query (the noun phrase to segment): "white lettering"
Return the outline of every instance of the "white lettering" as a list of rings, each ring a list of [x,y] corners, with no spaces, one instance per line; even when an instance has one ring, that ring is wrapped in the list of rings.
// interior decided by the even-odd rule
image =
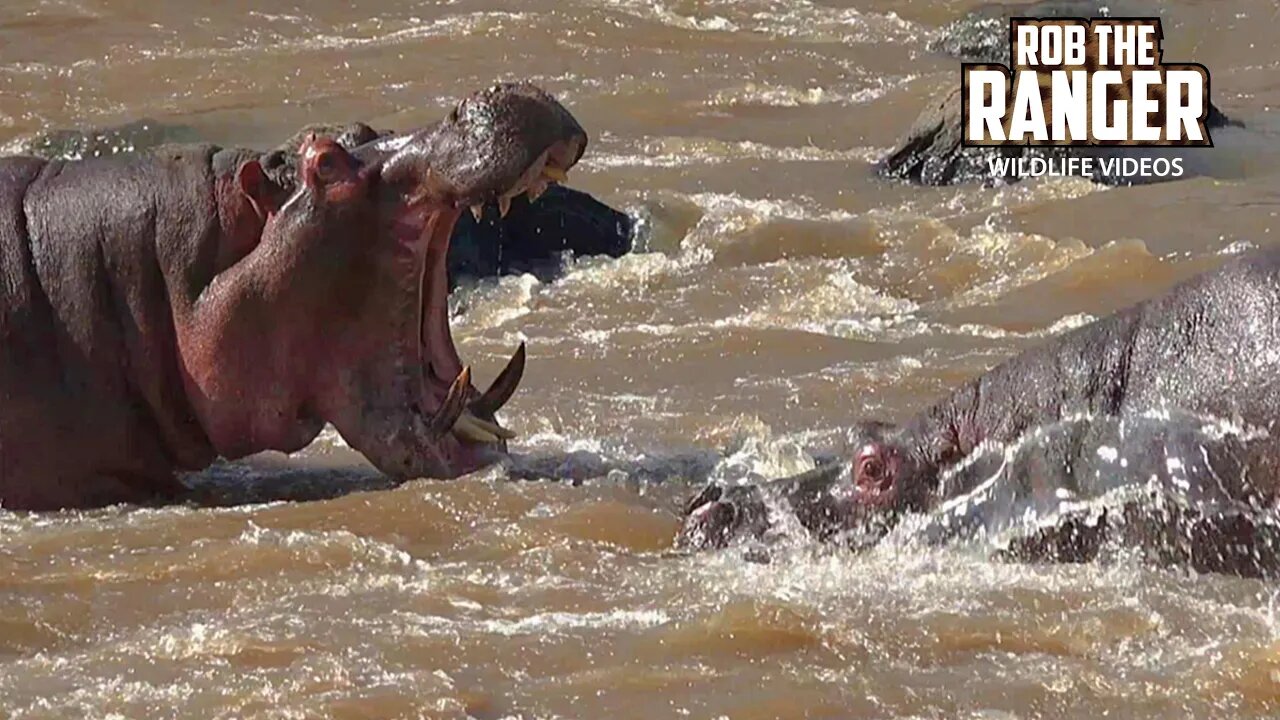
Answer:
[[[1205,112],[1205,95],[1204,78],[1201,73],[1193,70],[1171,70],[1166,73],[1167,89],[1166,93],[1167,139],[1174,141],[1180,141],[1184,135],[1189,141],[1202,142],[1204,137],[1200,127],[1199,119]]]
[[[1091,98],[1092,112],[1091,130],[1095,139],[1105,141],[1124,141],[1128,125],[1126,121],[1128,101],[1118,100],[1114,103],[1114,124],[1107,124],[1108,106],[1107,88],[1112,85],[1118,85],[1123,81],[1121,72],[1113,70],[1105,70],[1094,73]]]
[[[1006,141],[1002,121],[1007,105],[1007,78],[1004,72],[997,70],[972,70],[968,72],[969,88],[968,109],[969,119],[969,139],[976,142],[988,139],[998,142]]]
[[[1038,141],[1048,141],[1048,131],[1043,104],[1039,90],[1037,73],[1030,71],[1018,72],[1016,91],[1009,132],[1009,140],[1024,141],[1029,135]]]
[[[1150,114],[1158,111],[1160,103],[1156,100],[1151,98],[1151,87],[1160,85],[1162,81],[1161,74],[1158,70],[1135,70],[1132,75],[1133,89],[1133,119],[1130,139],[1136,141],[1160,141],[1162,127],[1152,127],[1149,122]]]
[[[1052,139],[1056,142],[1087,139],[1088,121],[1088,73],[1082,69],[1074,71],[1055,71],[1052,76]]]

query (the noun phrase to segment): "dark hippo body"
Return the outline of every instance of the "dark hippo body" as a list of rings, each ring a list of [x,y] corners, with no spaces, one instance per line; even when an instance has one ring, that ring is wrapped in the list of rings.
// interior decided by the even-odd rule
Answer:
[[[632,217],[601,202],[590,195],[561,185],[552,185],[533,203],[525,196],[513,199],[508,214],[501,217],[496,206],[489,206],[479,220],[468,213],[460,217],[451,241],[448,262],[451,284],[467,279],[529,272],[547,281],[561,273],[561,257],[566,254],[573,257],[601,256],[620,257],[634,249],[636,223]]]
[[[1273,531],[1246,517],[1273,512],[1280,497],[1280,437],[1273,426],[1280,415],[1280,248],[1227,262],[1223,268],[1187,281],[1163,295],[1066,334],[1003,363],[901,425],[862,424],[855,457],[767,487],[707,488],[689,504],[690,517],[678,543],[686,547],[722,546],[740,537],[762,537],[778,524],[778,512],[795,516],[804,527],[822,538],[847,533],[874,539],[906,513],[932,513],[951,506],[936,539],[946,540],[963,530],[950,520],[975,513],[961,498],[993,503],[997,512],[1013,513],[1012,503],[1034,498],[1096,497],[1129,481],[1160,494],[1174,493],[1190,514],[1179,517],[1200,546],[1193,547],[1200,566],[1248,572],[1277,566],[1278,552],[1259,556],[1257,543]],[[1064,560],[1095,548],[1099,539],[1082,539],[1079,528],[1066,521],[1052,532],[1034,533],[1018,547]],[[1037,434],[1044,437],[1016,473],[1003,467],[1012,461],[1009,449]],[[994,459],[982,473],[964,472],[984,451]],[[1144,466],[1126,472],[1117,457],[1125,453]],[[1195,514],[1208,510],[1219,517],[1208,526]],[[1119,432],[1100,430],[1104,421],[1121,423]],[[1248,543],[1242,559],[1227,550]],[[1226,434],[1213,429],[1220,425],[1236,428]],[[1140,435],[1134,429],[1140,421],[1148,424]]]
[[[448,333],[446,257],[455,221],[470,207],[505,206],[522,193],[541,193],[579,160],[587,137],[568,112],[537,87],[498,85],[463,100],[443,123],[414,133],[379,137],[349,151],[331,139],[309,135],[287,163],[253,151],[201,146],[160,146],[151,151],[82,161],[0,158],[0,508],[38,510],[165,498],[182,492],[174,471],[202,468],[218,456],[234,458],[266,450],[294,451],[306,446],[329,422],[379,469],[392,477],[453,477],[492,461],[510,436],[493,416],[514,390],[525,363],[522,349],[485,394],[475,390]]]
[[[1119,157],[1181,159],[1187,176],[1208,174],[1212,148],[1039,147],[1035,146],[963,147],[959,66],[956,67],[955,85],[932,99],[894,149],[877,163],[876,170],[881,176],[926,185],[947,185],[970,182],[1014,182],[1022,179],[1017,166],[1007,166],[1005,174],[994,174],[989,161],[995,158],[1034,158],[1058,161],[1071,157],[1104,159]],[[1076,18],[1136,16],[1147,17],[1159,15],[1159,7],[1138,2],[1118,3],[1099,0],[1044,0],[1028,3],[997,3],[981,6],[943,28],[929,46],[930,50],[967,62],[1010,64],[1009,28],[1012,17],[1055,18]],[[1231,128],[1237,132],[1244,124],[1225,116],[1212,102],[1205,126],[1211,131]],[[1091,177],[1104,184],[1139,182],[1130,176],[1096,173]],[[1161,178],[1151,178],[1144,181],[1153,182]]]
[[[247,155],[198,147],[163,155],[80,162],[49,162],[28,158],[0,158],[0,366],[0,498],[6,508],[32,508],[103,504],[116,500],[177,492],[171,469],[202,467],[216,455],[186,396],[175,328],[219,268],[218,237],[222,231],[216,198],[220,182]],[[181,276],[191,284],[170,284]]]
[[[549,279],[560,269],[560,255],[619,257],[631,251],[634,242],[635,222],[631,216],[612,208],[588,194],[562,185],[551,185],[535,203],[524,196],[513,199],[507,216],[501,216],[496,205],[489,207],[481,219],[467,213],[458,219],[450,245],[448,263],[451,286],[465,280],[527,271]],[[53,160],[89,159],[149,150],[164,144],[200,142],[200,132],[194,128],[151,120],[141,120],[114,127],[50,131],[25,140],[20,146],[21,152]],[[268,173],[292,173],[298,146],[309,132],[330,136],[349,151],[391,134],[357,122],[345,124],[315,124],[302,129],[275,149],[263,155],[263,166]]]

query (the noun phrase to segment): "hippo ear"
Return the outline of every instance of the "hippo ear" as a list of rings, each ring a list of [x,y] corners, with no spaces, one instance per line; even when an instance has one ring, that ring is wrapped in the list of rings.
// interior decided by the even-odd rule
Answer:
[[[279,209],[277,198],[281,195],[281,189],[266,176],[259,161],[255,159],[247,161],[239,167],[236,177],[238,187],[243,195],[248,199],[261,221],[265,223],[269,216]]]

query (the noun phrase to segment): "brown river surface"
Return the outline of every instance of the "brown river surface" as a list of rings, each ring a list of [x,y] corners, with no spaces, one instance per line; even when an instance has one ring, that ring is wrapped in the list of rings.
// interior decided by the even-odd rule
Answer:
[[[530,78],[558,94],[594,137],[571,183],[643,218],[638,252],[620,259],[579,259],[554,283],[514,275],[459,291],[454,335],[483,387],[522,339],[531,353],[524,384],[503,417],[519,434],[510,463],[463,480],[384,487],[331,432],[290,463],[268,456],[190,478],[225,499],[225,507],[125,508],[34,516],[0,511],[0,718],[857,718],[1280,717],[1280,586],[1154,567],[1123,557],[1073,567],[1006,563],[968,546],[929,549],[890,543],[862,556],[802,544],[765,566],[732,551],[683,558],[670,552],[680,502],[704,480],[777,477],[810,467],[816,454],[841,450],[857,417],[901,418],[1016,351],[1156,292],[1239,251],[1273,242],[1280,208],[1280,8],[1275,0],[1183,0],[1166,3],[1166,58],[1207,64],[1217,105],[1252,125],[1245,140],[1216,148],[1213,176],[1139,188],[1105,189],[1077,179],[1038,180],[1003,188],[914,188],[875,180],[868,165],[894,144],[932,93],[959,79],[957,63],[924,50],[938,28],[977,3],[961,0],[483,0],[278,3],[108,0],[6,0],[0,8],[0,145],[49,129],[157,118],[219,143],[270,147],[307,122],[359,120],[394,129],[427,124],[464,93],[499,79]]]

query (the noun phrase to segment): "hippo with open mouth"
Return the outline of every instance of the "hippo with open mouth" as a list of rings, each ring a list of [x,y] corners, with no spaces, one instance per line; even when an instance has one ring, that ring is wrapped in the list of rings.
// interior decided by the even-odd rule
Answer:
[[[534,199],[578,162],[588,138],[576,120],[548,94],[528,84],[500,84],[466,98],[440,124],[417,132],[387,136],[348,150],[331,138],[305,138],[288,173],[266,167],[260,153],[207,146],[165,146],[148,153],[72,163],[23,157],[0,158],[0,508],[33,510],[86,507],[170,497],[184,492],[174,473],[267,450],[294,452],[309,444],[329,422],[382,472],[397,478],[453,478],[498,458],[511,434],[494,417],[519,384],[525,361],[522,346],[488,390],[479,393],[455,350],[448,325],[446,259],[450,235],[461,213],[493,203],[502,211],[521,194]]]
[[[855,454],[798,476],[756,485],[707,486],[687,504],[677,547],[694,550],[757,543],[787,533],[864,548],[876,543],[909,516],[921,520],[919,539],[940,544],[973,535],[1010,538],[998,548],[1022,559],[1090,560],[1106,542],[1128,543],[1202,570],[1280,575],[1280,435],[1274,426],[1280,415],[1280,247],[1243,257],[1173,288],[1167,293],[1070,332],[1001,364],[900,425],[864,421],[853,428]]]

